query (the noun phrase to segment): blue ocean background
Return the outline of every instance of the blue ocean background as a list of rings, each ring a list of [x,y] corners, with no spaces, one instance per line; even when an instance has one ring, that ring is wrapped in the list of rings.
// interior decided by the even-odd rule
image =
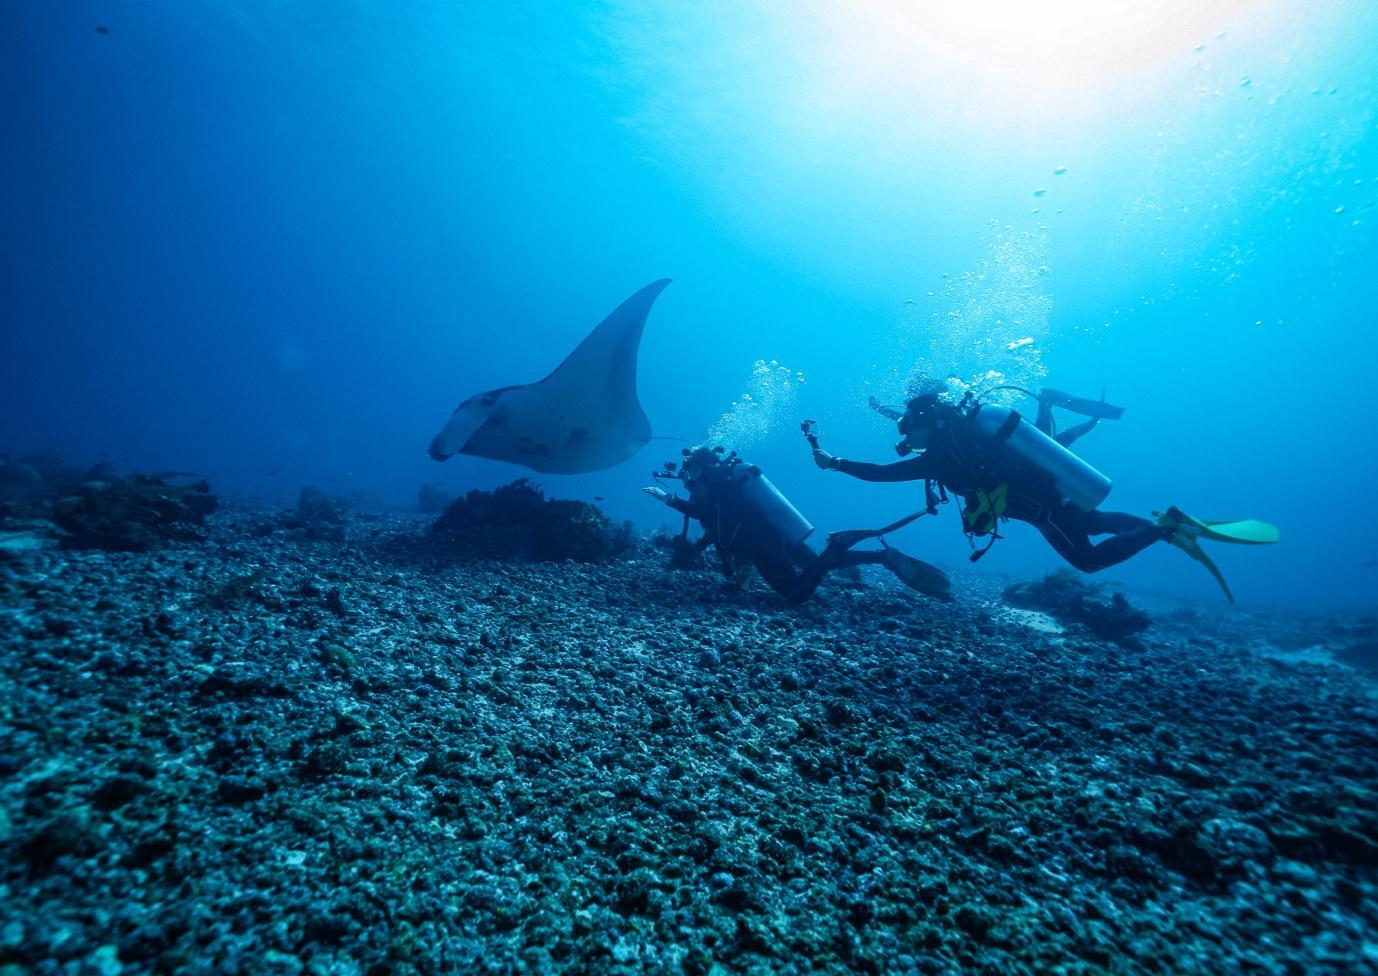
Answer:
[[[459,401],[477,391],[541,378],[616,304],[653,279],[674,278],[649,318],[639,366],[642,403],[662,440],[613,471],[536,479],[554,496],[600,499],[610,514],[653,528],[673,521],[639,491],[653,467],[711,433],[757,462],[822,531],[888,522],[918,506],[920,486],[872,486],[817,471],[797,430],[800,419],[817,419],[826,449],[852,459],[891,460],[896,433],[864,405],[871,394],[896,403],[911,369],[1056,387],[1128,408],[1077,446],[1116,482],[1106,508],[1144,513],[1172,504],[1205,518],[1259,517],[1282,526],[1283,544],[1260,549],[1213,548],[1243,607],[1363,605],[1378,591],[1373,375],[1377,367],[1378,5],[1366,2],[1035,5],[935,3],[458,4],[17,2],[0,5],[0,229],[0,450],[108,459],[123,470],[201,472],[223,494],[289,505],[304,484],[408,506],[425,480],[455,491],[498,485],[528,472],[479,458],[431,462],[425,447]],[[952,508],[895,536],[904,550],[963,572],[1034,576],[1059,562],[1033,530],[1019,525],[975,568]],[[1213,580],[1179,552],[1161,545],[1106,574],[1136,592],[1177,594],[1224,607]]]

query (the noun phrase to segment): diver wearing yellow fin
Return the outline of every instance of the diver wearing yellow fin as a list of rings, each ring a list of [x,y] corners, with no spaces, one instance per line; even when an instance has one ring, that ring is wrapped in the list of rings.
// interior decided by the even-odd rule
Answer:
[[[888,465],[843,460],[820,449],[813,438],[814,461],[821,468],[840,471],[858,479],[875,482],[926,481],[932,496],[934,486],[963,498],[963,529],[973,546],[972,561],[981,558],[997,540],[999,524],[1012,519],[1032,524],[1068,563],[1088,574],[1123,562],[1156,542],[1170,541],[1207,567],[1232,602],[1234,598],[1218,569],[1200,547],[1199,539],[1248,544],[1266,544],[1278,541],[1278,529],[1261,521],[1203,522],[1172,508],[1155,522],[1135,515],[1098,510],[1111,488],[1110,480],[1066,448],[1073,438],[1052,436],[1046,410],[1041,410],[1038,424],[1028,422],[1012,409],[982,403],[968,393],[959,405],[948,402],[935,392],[910,398],[903,413],[872,403],[873,407],[896,420],[903,439],[895,450],[902,455],[922,453]],[[1088,413],[1095,419],[1116,419],[1123,410],[1100,401],[1087,401],[1046,390],[1039,402]],[[990,536],[984,547],[976,550],[976,537]],[[1094,535],[1110,536],[1097,544],[1090,541]]]

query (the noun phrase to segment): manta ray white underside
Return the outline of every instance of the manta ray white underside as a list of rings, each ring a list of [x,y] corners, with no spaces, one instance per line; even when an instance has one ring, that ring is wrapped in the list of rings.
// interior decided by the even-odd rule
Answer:
[[[638,399],[636,377],[639,347],[648,312],[671,279],[661,279],[642,288],[606,317],[553,372],[537,383],[503,387],[470,397],[462,402],[429,447],[430,457],[442,461],[458,453],[515,463],[543,473],[574,474],[606,469],[627,460],[651,439],[651,426]]]

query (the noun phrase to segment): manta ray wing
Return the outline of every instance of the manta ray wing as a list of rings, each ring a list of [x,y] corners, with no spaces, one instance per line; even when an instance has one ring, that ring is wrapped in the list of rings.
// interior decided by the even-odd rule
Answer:
[[[538,383],[506,388],[466,400],[432,444],[431,455],[441,460],[455,452],[515,463],[543,473],[582,473],[604,469],[625,461],[650,440],[652,430],[637,396],[636,370],[640,342],[649,310],[670,279],[661,279],[641,289],[605,318],[555,370]]]
[[[670,283],[670,279],[661,279],[642,288],[606,317],[555,370],[540,382],[548,386],[583,390],[606,400],[616,400],[619,405],[641,410],[637,394],[636,369],[640,343],[647,317],[658,296]]]

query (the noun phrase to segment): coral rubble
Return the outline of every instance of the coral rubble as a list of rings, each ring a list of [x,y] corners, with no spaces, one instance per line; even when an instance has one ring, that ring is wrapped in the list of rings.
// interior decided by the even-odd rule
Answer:
[[[296,531],[262,533],[266,513],[229,503],[206,522],[210,545],[172,539],[149,551],[52,550],[42,572],[0,562],[0,972],[569,973],[1355,973],[1373,970],[1378,919],[1378,704],[1371,679],[1333,664],[1281,661],[1256,652],[1279,621],[1240,615],[1232,625],[1164,614],[1138,645],[1020,625],[978,579],[949,604],[914,600],[879,573],[866,588],[829,584],[814,603],[784,608],[756,582],[733,592],[709,572],[666,572],[663,551],[638,544],[613,561],[541,563],[542,543],[514,526],[558,518],[558,551],[607,556],[607,521],[521,486],[459,500],[434,528],[420,515],[384,514],[341,544]],[[442,533],[467,555],[461,562],[426,558]]]

